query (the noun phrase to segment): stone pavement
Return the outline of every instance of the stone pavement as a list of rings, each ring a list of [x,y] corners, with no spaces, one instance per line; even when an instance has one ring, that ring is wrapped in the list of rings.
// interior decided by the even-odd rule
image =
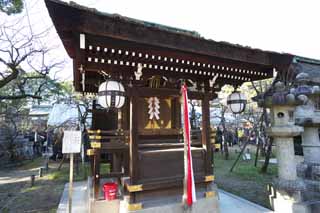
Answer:
[[[219,202],[220,209],[220,213],[269,213],[273,212],[273,211],[256,204],[242,198],[230,193],[226,192],[222,190],[218,190],[220,199]]]
[[[72,202],[73,202],[72,208],[72,212],[75,213],[87,213],[88,211],[88,206],[87,183],[86,181],[83,181],[79,182],[75,182],[74,181],[73,186]],[[64,190],[57,210],[57,213],[64,213],[68,212],[68,199],[69,183],[65,184]]]
[[[39,172],[39,168],[33,168],[35,169],[23,170],[8,170],[0,171],[0,185],[5,184],[20,182],[29,181],[30,183],[30,176],[33,175],[38,175]]]
[[[220,213],[272,213],[272,211],[242,198],[219,189],[219,197]],[[83,182],[74,182],[73,199],[73,207],[72,212],[77,213],[84,213],[88,212],[88,202],[87,204],[88,199],[87,194],[87,184],[84,180]],[[66,184],[64,190],[63,194],[61,198],[57,213],[68,212],[68,184]]]

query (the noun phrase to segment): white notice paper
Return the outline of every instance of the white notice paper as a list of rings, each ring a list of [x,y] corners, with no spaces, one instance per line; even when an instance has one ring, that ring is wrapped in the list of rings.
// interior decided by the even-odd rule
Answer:
[[[62,148],[62,153],[80,153],[81,147],[81,131],[64,131],[64,134]]]

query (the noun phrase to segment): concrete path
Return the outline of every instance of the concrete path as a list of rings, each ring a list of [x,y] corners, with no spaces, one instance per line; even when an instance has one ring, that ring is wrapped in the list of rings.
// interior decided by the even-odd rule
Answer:
[[[74,182],[73,185],[72,204],[72,212],[75,213],[87,213],[88,211],[88,204],[87,187],[87,183],[86,181],[83,181],[79,182]],[[64,213],[68,212],[68,198],[69,186],[68,182],[65,186],[57,211],[57,213]]]
[[[273,213],[273,211],[258,205],[242,198],[222,190],[218,190],[220,199],[219,198],[220,213]]]
[[[270,158],[269,161],[270,164],[277,164],[277,159],[275,158]],[[261,160],[258,161],[262,163],[263,163],[266,161],[263,159]]]
[[[34,168],[36,169],[22,170],[8,170],[0,171],[0,185],[5,184],[14,183],[19,182],[30,181],[30,176],[33,175],[37,175],[39,170],[38,168]]]

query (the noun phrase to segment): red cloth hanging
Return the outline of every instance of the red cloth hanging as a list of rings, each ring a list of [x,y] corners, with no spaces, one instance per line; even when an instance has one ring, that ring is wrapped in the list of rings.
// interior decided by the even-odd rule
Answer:
[[[185,162],[185,167],[186,187],[186,201],[188,206],[191,206],[196,200],[195,186],[194,179],[192,161],[191,148],[190,125],[189,114],[188,103],[187,86],[184,84],[181,89],[181,91],[183,98],[183,107],[184,127],[184,142],[186,143],[187,149],[186,148],[187,154],[187,159],[184,159],[188,162]]]

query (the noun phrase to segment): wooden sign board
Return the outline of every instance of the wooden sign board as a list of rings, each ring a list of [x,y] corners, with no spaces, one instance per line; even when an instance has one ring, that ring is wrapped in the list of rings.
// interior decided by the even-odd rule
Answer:
[[[81,131],[64,131],[64,134],[62,148],[62,153],[80,153],[81,147]]]

